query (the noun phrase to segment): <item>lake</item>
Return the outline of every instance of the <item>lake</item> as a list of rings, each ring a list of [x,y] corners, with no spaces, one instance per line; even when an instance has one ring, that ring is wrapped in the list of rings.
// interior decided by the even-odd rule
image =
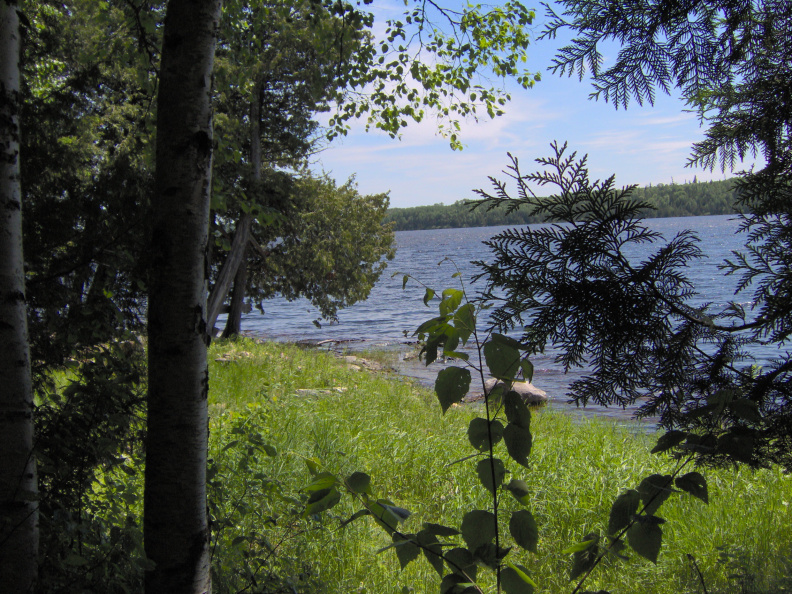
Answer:
[[[320,342],[351,351],[374,349],[395,350],[399,359],[398,370],[431,386],[442,364],[434,364],[427,369],[415,361],[404,361],[404,354],[414,350],[413,332],[423,322],[437,315],[437,301],[427,307],[422,303],[425,288],[412,279],[402,290],[402,276],[407,274],[439,292],[448,287],[459,287],[460,279],[464,281],[470,294],[479,288],[469,280],[477,272],[471,261],[488,259],[488,248],[481,243],[507,227],[475,228],[396,232],[397,253],[366,301],[340,311],[338,323],[323,323],[319,329],[312,323],[319,315],[306,299],[290,302],[281,298],[264,301],[264,314],[255,309],[241,319],[244,334],[272,340]],[[701,240],[700,246],[706,257],[697,261],[690,267],[689,275],[699,292],[697,301],[713,303],[714,308],[734,300],[749,308],[751,301],[750,292],[735,296],[736,278],[724,276],[718,267],[723,260],[742,245],[745,236],[737,233],[738,222],[730,216],[648,219],[647,225],[658,231],[668,240],[684,229],[693,229]],[[582,371],[574,370],[565,374],[550,353],[532,358],[535,372],[533,383],[553,397],[554,406],[576,409],[566,403],[565,395],[569,384],[581,376]],[[591,406],[576,412],[625,418],[625,411]],[[772,347],[753,353],[759,363],[771,359],[776,352]],[[645,254],[637,252],[630,256],[639,259]],[[461,278],[452,278],[458,267]]]

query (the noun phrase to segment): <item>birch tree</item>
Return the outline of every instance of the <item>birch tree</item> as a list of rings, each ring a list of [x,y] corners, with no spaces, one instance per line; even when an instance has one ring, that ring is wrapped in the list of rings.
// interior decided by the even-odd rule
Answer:
[[[156,187],[153,207],[152,266],[148,307],[149,383],[144,510],[144,531],[146,555],[156,566],[146,574],[146,592],[194,593],[211,591],[208,519],[207,521],[206,480],[208,411],[207,406],[208,385],[206,325],[207,250],[212,162],[212,124],[211,101],[213,60],[221,9],[221,0],[170,0],[166,11],[158,101],[156,161]]]
[[[22,248],[22,212],[19,157],[19,85],[20,25],[18,4],[12,0],[1,0],[0,5],[0,209],[0,362],[0,523],[0,574],[4,588],[11,592],[32,592],[37,581],[38,513],[35,499],[37,488],[33,442],[33,409],[25,298],[24,270]]]

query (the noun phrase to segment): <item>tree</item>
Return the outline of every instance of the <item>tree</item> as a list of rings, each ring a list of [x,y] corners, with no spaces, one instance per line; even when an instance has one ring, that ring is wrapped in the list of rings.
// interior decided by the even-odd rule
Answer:
[[[723,265],[727,274],[742,274],[741,289],[753,288],[753,306],[749,311],[737,302],[719,310],[710,305],[695,307],[689,301],[695,290],[684,275],[684,266],[698,256],[695,236],[682,232],[640,264],[630,262],[623,254],[625,244],[659,240],[638,219],[644,205],[632,197],[633,188],[617,190],[612,179],[590,182],[583,161],[557,147],[552,157],[538,161],[551,170],[523,176],[515,159],[511,172],[519,194],[511,203],[505,183],[495,182],[495,194],[481,193],[493,205],[506,203],[569,225],[535,232],[508,232],[490,241],[497,259],[482,269],[494,281],[490,298],[499,299],[498,290],[506,291],[493,317],[500,327],[526,326],[523,340],[530,351],[542,350],[547,342],[565,347],[561,359],[567,367],[590,364],[592,372],[571,386],[575,401],[622,405],[644,399],[639,415],[660,415],[660,424],[669,430],[669,442],[712,462],[735,460],[757,465],[776,463],[792,469],[792,357],[786,352],[764,368],[754,367],[744,348],[751,344],[786,343],[792,330],[792,284],[790,280],[790,131],[792,124],[790,49],[791,17],[783,2],[690,2],[661,0],[622,4],[595,1],[563,3],[564,15],[553,14],[545,36],[570,26],[579,36],[560,50],[553,69],[562,73],[592,73],[595,90],[592,94],[626,107],[631,99],[652,102],[656,88],[667,91],[675,85],[710,125],[705,140],[695,145],[691,164],[730,167],[751,153],[762,155],[767,163],[760,171],[742,172],[736,184],[739,205],[750,211],[741,213],[743,230],[748,232],[746,254],[737,254]],[[597,44],[607,38],[622,43],[615,65],[603,71]],[[559,185],[559,192],[547,204],[537,200],[528,183]]]
[[[271,214],[279,208],[262,179],[262,168],[293,168],[303,163],[316,144],[319,125],[313,118],[330,96],[334,96],[345,83],[342,67],[362,42],[363,34],[359,28],[350,26],[330,13],[328,8],[307,3],[231,2],[224,7],[224,25],[218,53],[218,91],[216,95],[217,120],[223,141],[217,153],[214,204],[222,220],[235,212],[236,226],[230,248],[221,265],[209,297],[207,325],[210,333],[233,282],[236,288],[232,308],[238,313],[245,292],[246,256],[252,228],[258,224],[272,225]],[[228,320],[239,320],[235,314]]]
[[[207,257],[212,160],[212,118],[211,105],[213,61],[220,16],[221,0],[169,0],[165,18],[157,113],[156,191],[153,204],[152,261],[148,306],[148,331],[149,365],[144,518],[145,553],[156,565],[146,576],[146,592],[210,592],[209,529],[206,508],[206,473],[208,438],[208,384],[206,324]]]
[[[20,184],[20,70],[20,22],[18,2],[5,0],[0,3],[0,119],[0,205],[2,212],[0,219],[0,380],[3,386],[0,402],[0,434],[2,438],[2,454],[0,464],[0,569],[5,587],[14,592],[32,592],[37,580],[38,531],[37,488],[35,458],[33,451],[33,406],[29,347],[28,343],[22,244],[22,194]]]
[[[258,246],[268,246],[263,250],[254,250],[251,263],[249,293],[255,302],[280,294],[290,300],[301,296],[308,298],[324,318],[335,319],[338,310],[366,298],[395,252],[391,227],[381,223],[388,206],[387,194],[360,196],[352,179],[340,186],[328,177],[304,176],[296,181],[289,200],[290,210],[281,225],[260,228],[254,234]],[[231,311],[229,321],[238,323]]]

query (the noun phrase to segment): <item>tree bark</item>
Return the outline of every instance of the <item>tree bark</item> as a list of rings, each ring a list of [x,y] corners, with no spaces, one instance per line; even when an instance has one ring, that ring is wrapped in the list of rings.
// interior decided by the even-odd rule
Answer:
[[[241,318],[244,308],[244,298],[246,293],[248,272],[246,257],[238,268],[234,281],[233,289],[231,295],[231,302],[225,328],[221,338],[229,338],[240,335],[241,330]],[[245,257],[248,251],[245,250]]]
[[[203,593],[211,590],[209,536],[206,495],[206,472],[208,437],[208,387],[206,313],[209,205],[212,162],[212,125],[211,96],[213,63],[222,0],[169,0],[166,12],[158,99],[155,198],[153,202],[152,264],[148,305],[149,381],[144,510],[145,554],[156,566],[145,574],[146,593]]]
[[[17,1],[0,0],[0,453],[0,573],[3,589],[9,592],[32,592],[36,586],[38,570],[38,529],[37,482],[33,444],[33,407],[29,345],[28,341],[22,244],[22,209],[19,151],[20,130],[19,119],[20,98],[19,85],[20,30]]]
[[[251,213],[244,213],[237,224],[231,248],[221,268],[217,279],[213,287],[209,298],[207,312],[207,332],[213,337],[215,324],[228,295],[237,272],[245,258],[247,245],[250,240],[253,217]]]
[[[208,332],[213,335],[215,322],[227,297],[233,281],[236,291],[236,283],[234,279],[240,267],[246,259],[247,246],[251,239],[251,230],[254,217],[250,212],[245,212],[237,225],[231,249],[221,269],[209,298],[207,321]],[[251,139],[250,156],[250,162],[252,166],[252,179],[257,186],[261,179],[261,164],[262,160],[261,149],[261,85],[258,84],[250,106]]]

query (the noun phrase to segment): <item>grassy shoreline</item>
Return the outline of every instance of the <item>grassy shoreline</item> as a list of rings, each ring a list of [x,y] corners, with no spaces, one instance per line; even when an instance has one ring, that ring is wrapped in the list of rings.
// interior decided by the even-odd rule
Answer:
[[[344,476],[358,470],[371,474],[375,491],[414,513],[405,529],[413,531],[426,521],[458,526],[465,511],[487,508],[488,501],[474,474],[473,462],[451,463],[471,454],[465,432],[473,412],[465,407],[453,408],[443,417],[432,393],[404,378],[359,369],[333,354],[284,344],[241,341],[216,343],[211,349],[210,374],[211,453],[217,472],[215,490],[219,505],[214,511],[218,525],[215,591],[232,590],[245,576],[232,574],[253,555],[270,556],[258,574],[260,580],[271,566],[310,592],[400,593],[405,586],[415,592],[438,592],[439,577],[423,558],[401,572],[393,551],[375,554],[391,540],[367,518],[339,529],[339,523],[357,510],[348,500],[324,515],[321,525],[286,521],[301,488],[310,482],[308,463]],[[775,469],[759,471],[739,469],[702,470],[709,482],[710,505],[688,496],[672,498],[662,507],[664,542],[657,566],[632,554],[630,561],[599,569],[585,587],[627,593],[704,592],[687,555],[693,555],[710,592],[782,592],[789,588],[789,561],[792,548],[792,478]],[[532,488],[531,508],[540,530],[539,555],[519,553],[515,561],[525,565],[542,592],[571,592],[574,586],[568,579],[570,556],[559,553],[589,532],[604,530],[613,498],[651,472],[669,472],[673,462],[663,456],[651,456],[652,436],[635,435],[604,420],[576,420],[548,409],[533,416],[534,447],[530,469],[510,468]],[[243,441],[251,435],[277,450],[278,456],[246,456]],[[266,535],[267,546],[242,537],[247,533]],[[244,499],[255,500],[255,512],[239,513]],[[504,497],[504,510],[514,503]]]

